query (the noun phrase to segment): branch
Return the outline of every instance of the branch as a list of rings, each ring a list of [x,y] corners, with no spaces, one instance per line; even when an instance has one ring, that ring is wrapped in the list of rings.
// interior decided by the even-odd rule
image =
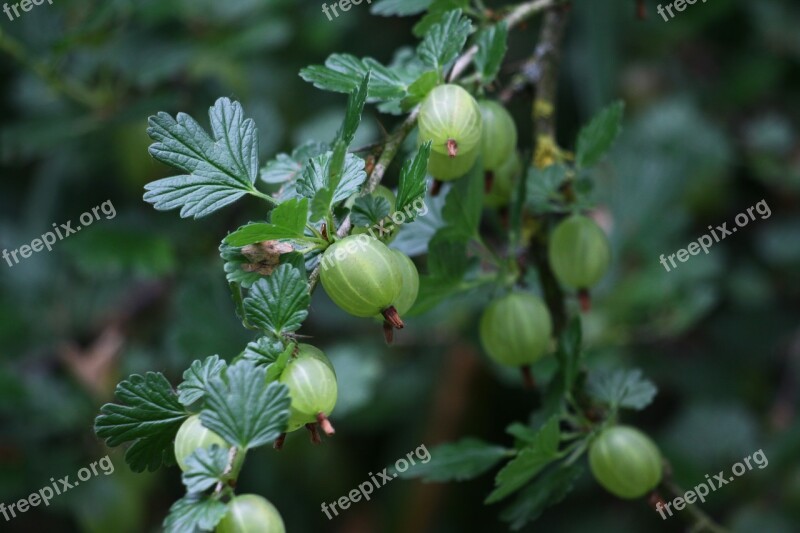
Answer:
[[[539,43],[537,47],[537,58],[540,66],[536,97],[533,104],[533,124],[536,141],[535,142],[533,165],[540,168],[548,166],[556,162],[553,153],[557,150],[555,140],[556,125],[555,120],[556,101],[561,54],[560,50],[565,28],[569,17],[569,6],[552,8],[545,16]],[[546,303],[553,319],[555,335],[558,339],[567,321],[567,316],[563,292],[549,264],[547,253],[547,239],[545,231],[539,231],[533,238],[530,248],[530,254],[537,268]]]
[[[533,0],[517,6],[500,21],[505,22],[508,28],[511,29],[540,11],[550,8],[558,4],[560,0]],[[473,44],[455,63],[448,78],[451,83],[459,78],[471,63],[478,50],[478,46]]]

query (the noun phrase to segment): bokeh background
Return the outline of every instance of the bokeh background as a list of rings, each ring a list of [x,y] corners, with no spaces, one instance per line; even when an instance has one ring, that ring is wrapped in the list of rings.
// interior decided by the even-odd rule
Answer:
[[[115,382],[132,373],[162,371],[175,383],[192,360],[216,353],[230,360],[253,338],[236,320],[216,247],[226,232],[264,215],[257,200],[246,199],[200,222],[181,220],[175,212],[158,213],[142,200],[143,185],[171,172],[147,154],[146,117],[159,111],[188,112],[207,125],[207,108],[221,95],[240,100],[259,128],[262,162],[304,140],[331,138],[341,119],[345,98],[316,90],[297,76],[299,69],[340,51],[388,62],[399,47],[416,45],[410,31],[414,20],[374,16],[364,3],[330,22],[321,12],[321,2],[304,0],[116,0],[59,1],[38,6],[14,21],[0,14],[0,248],[14,249],[109,199],[118,213],[11,268],[0,262],[0,501],[9,504],[109,453],[91,431],[100,404],[111,399]],[[636,20],[634,0],[576,0],[567,38],[560,95],[559,141],[570,148],[579,127],[603,106],[620,97],[626,101],[625,130],[597,178],[596,197],[609,219],[616,264],[594,296],[594,308],[584,321],[589,365],[640,367],[660,388],[651,408],[624,419],[652,434],[675,467],[675,480],[688,488],[762,448],[770,462],[712,494],[703,509],[736,532],[800,531],[800,425],[797,414],[800,377],[800,4],[787,0],[718,0],[693,5],[666,23],[648,0],[649,19]],[[329,522],[320,509],[408,451],[471,435],[510,446],[507,424],[527,421],[540,400],[521,388],[518,377],[491,365],[477,343],[476,320],[491,295],[486,291],[469,295],[412,320],[389,350],[375,324],[344,315],[318,290],[303,331],[330,355],[340,377],[341,399],[333,416],[338,435],[315,448],[301,432],[290,435],[282,454],[265,448],[250,455],[240,487],[266,496],[278,506],[290,531],[415,532],[503,531],[497,508],[480,504],[492,485],[492,474],[464,484],[431,485],[399,479]],[[184,493],[176,467],[145,476],[129,473],[119,449],[110,451],[116,469],[0,526],[0,531],[156,532],[171,503]],[[686,531],[681,515],[664,522],[643,502],[623,502],[602,491],[586,473],[566,500],[525,531]],[[658,262],[660,254],[670,254],[764,198],[772,212],[668,274]],[[538,19],[513,33],[502,84],[535,47]],[[369,107],[356,144],[374,141],[395,121]],[[523,147],[530,147],[530,94],[521,94],[511,103]],[[408,226],[400,239],[417,240],[425,228]],[[542,381],[551,369],[545,364],[535,370]],[[392,168],[387,182],[396,184],[397,168]]]

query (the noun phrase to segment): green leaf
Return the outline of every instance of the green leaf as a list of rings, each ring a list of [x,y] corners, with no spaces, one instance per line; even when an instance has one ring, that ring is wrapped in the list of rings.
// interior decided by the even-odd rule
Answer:
[[[189,494],[172,505],[163,525],[166,533],[192,533],[213,531],[217,525],[228,511],[228,507],[218,499],[211,498],[202,494]]]
[[[398,473],[402,479],[421,478],[426,482],[462,481],[475,478],[489,470],[508,454],[508,450],[504,447],[490,444],[476,438],[466,438],[457,442],[437,446],[430,451],[430,460],[426,463],[418,462],[403,473]]]
[[[307,281],[298,269],[291,265],[285,264],[277,268],[270,276],[261,279],[252,286],[248,297],[244,299],[245,314],[249,323],[278,338],[287,332],[297,331],[308,314],[308,308],[310,304],[310,298]]]
[[[312,201],[312,213],[311,220],[319,220],[325,216],[330,205],[343,201],[353,194],[357,192],[366,179],[366,172],[364,168],[364,160],[352,154],[346,154],[344,170],[330,201],[327,201],[327,197],[321,197],[322,201]],[[312,159],[297,182],[297,193],[303,196],[316,199],[318,193],[329,186],[329,171],[333,155],[332,151]]]
[[[243,355],[243,359],[247,360],[256,365],[265,365],[267,372],[267,382],[273,381],[279,377],[286,365],[296,345],[292,343],[288,343],[286,347],[279,341],[266,337],[262,337],[257,340],[249,343],[246,348]]]
[[[172,464],[174,457],[172,442],[179,427],[188,415],[180,403],[177,395],[163,374],[150,372],[143,376],[135,374],[117,385],[115,395],[122,404],[105,404],[95,422],[95,431],[98,437],[105,439],[108,445],[112,447],[128,442],[134,442],[126,454],[126,460],[133,471],[140,472],[146,469],[153,471],[159,468],[162,464]]]
[[[616,369],[606,372],[597,371],[590,373],[587,382],[587,392],[597,401],[608,406],[612,409],[625,408],[636,410],[642,410],[650,404],[657,393],[657,389],[651,381],[642,377],[642,372],[637,369],[631,370]]]
[[[463,235],[470,237],[477,235],[483,206],[484,176],[480,156],[472,170],[464,177],[455,182],[447,196],[445,205],[443,209],[443,218],[447,224]]]
[[[328,151],[330,147],[326,144],[315,141],[309,141],[300,146],[293,151],[291,155],[283,153],[277,155],[276,158],[270,161],[261,169],[260,176],[262,181],[273,184],[289,182],[297,178],[301,173],[306,164],[311,157],[315,157]]]
[[[440,72],[452,61],[456,58],[463,48],[466,41],[472,30],[472,25],[469,19],[463,16],[461,9],[456,9],[446,13],[440,22],[434,25],[425,36],[417,51],[420,58],[425,64]]]
[[[392,207],[386,198],[371,195],[358,197],[355,201],[351,212],[351,222],[356,226],[371,226],[378,223],[389,215]]]
[[[368,70],[361,83],[349,96],[343,123],[340,130],[337,134],[337,140],[343,141],[346,149],[352,142],[360,124],[368,93],[371,79],[371,71]]]
[[[432,0],[380,0],[371,6],[371,12],[373,15],[386,16],[407,16],[416,15],[425,11],[430,5]]]
[[[245,194],[256,191],[253,184],[258,174],[258,132],[252,119],[244,119],[241,105],[226,98],[219,98],[209,112],[213,140],[190,115],[179,113],[174,120],[169,114],[162,112],[150,118],[147,133],[156,142],[149,147],[150,154],[158,160],[188,173],[163,179],[147,184],[144,200],[154,204],[155,209],[164,211],[179,208],[181,217],[203,217],[237,200]]]
[[[527,177],[527,182],[526,186],[527,190],[526,205],[529,209],[537,213],[545,213],[560,210],[565,200],[560,189],[566,178],[566,174],[567,170],[565,166],[560,164],[555,164],[541,169],[534,167],[529,167]]]
[[[572,489],[574,484],[583,472],[583,468],[577,464],[550,469],[528,487],[521,491],[513,503],[499,515],[502,520],[509,523],[511,529],[516,531],[521,529],[527,524],[537,519],[546,508],[561,502]]]
[[[446,284],[450,284],[460,281],[464,276],[469,266],[469,260],[467,256],[467,245],[471,238],[450,227],[446,227],[439,230],[429,243],[428,267],[431,276],[440,280]]]
[[[434,25],[440,23],[447,13],[454,9],[464,9],[468,8],[470,4],[470,0],[433,0],[426,15],[414,26],[413,31],[414,35],[421,38],[425,36]]]
[[[439,72],[431,70],[420,75],[408,88],[408,96],[402,100],[403,109],[409,110],[425,99],[429,92],[435,88],[439,84],[441,80]]]
[[[223,242],[231,246],[240,247],[255,243],[269,240],[288,239],[294,239],[301,240],[305,237],[304,233],[308,214],[308,198],[292,198],[284,201],[271,212],[271,223],[251,223],[241,227],[226,237]]]
[[[396,202],[395,211],[407,212],[409,207],[415,206],[415,203],[424,197],[427,185],[426,179],[427,167],[431,149],[431,142],[429,141],[419,147],[418,151],[413,160],[407,160],[401,169]]]
[[[182,474],[182,480],[189,493],[203,492],[221,481],[225,480],[225,471],[228,461],[229,449],[215,444],[208,448],[197,448],[186,460],[186,469]]]
[[[531,427],[518,422],[514,422],[507,427],[505,431],[512,436],[518,441],[523,443],[526,445],[532,444],[536,439],[537,431]]]
[[[593,118],[590,123],[581,129],[577,141],[576,166],[583,167],[591,166],[598,162],[611,147],[621,131],[624,106],[623,101],[618,101],[604,109]]]
[[[370,58],[360,59],[348,54],[332,54],[325,62],[325,66],[313,65],[305,68],[300,71],[301,78],[311,83],[319,89],[350,94],[359,87],[368,71],[372,71],[372,77],[368,94],[368,101],[373,102],[403,98],[406,93],[406,85],[393,70]]]
[[[217,376],[227,368],[226,362],[220,359],[218,355],[213,355],[202,361],[198,360],[194,361],[188,369],[183,374],[184,381],[178,387],[178,397],[181,404],[188,407],[204,397],[208,382],[211,378]]]
[[[267,384],[265,367],[256,367],[250,362],[242,360],[229,367],[225,373],[210,380],[207,392],[206,406],[201,415],[202,424],[218,434],[229,443],[241,450],[253,448],[272,442],[285,430],[288,421],[290,402],[288,389],[285,385],[275,382]]]
[[[538,432],[534,441],[528,446],[520,450],[517,456],[508,463],[498,473],[495,480],[496,488],[487,498],[485,503],[490,504],[501,500],[519,489],[535,476],[545,467],[559,457],[558,448],[560,433],[557,417],[552,417]]]
[[[507,50],[507,45],[508,29],[505,22],[501,22],[485,29],[480,33],[477,39],[478,50],[475,56],[474,61],[482,82],[485,85],[492,83],[498,74]]]

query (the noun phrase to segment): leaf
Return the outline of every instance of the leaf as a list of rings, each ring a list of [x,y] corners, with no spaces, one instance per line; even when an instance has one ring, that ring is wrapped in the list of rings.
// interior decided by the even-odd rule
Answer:
[[[469,266],[469,261],[467,257],[467,245],[470,239],[451,227],[445,227],[438,231],[429,244],[428,267],[431,275],[446,284],[450,284],[460,281],[464,276]]]
[[[455,9],[446,13],[440,22],[434,25],[427,33],[417,50],[418,55],[425,64],[440,72],[452,61],[456,58],[463,48],[466,41],[472,30],[472,25],[469,19],[463,16],[461,9]]]
[[[198,360],[194,361],[188,369],[183,374],[184,381],[178,387],[178,396],[180,403],[187,407],[193,404],[205,396],[206,387],[210,378],[217,376],[228,367],[226,362],[220,359],[218,355],[213,355],[202,361]]]
[[[148,135],[156,142],[150,146],[149,152],[155,159],[184,171],[189,174],[166,178],[147,184],[144,200],[153,204],[156,209],[162,211],[180,208],[180,217],[201,218],[237,200],[245,194],[256,191],[253,184],[258,173],[258,135],[253,119],[244,119],[241,105],[226,98],[219,98],[209,112],[213,140],[190,115],[179,112],[175,119],[163,112],[149,118]]]
[[[227,372],[210,380],[206,400],[206,406],[200,416],[203,425],[215,432],[228,442],[242,451],[272,442],[285,430],[288,421],[290,402],[288,388],[284,385],[276,382],[266,383],[266,368],[256,366],[247,361],[239,361],[228,368]]]
[[[105,439],[108,445],[112,447],[128,442],[134,442],[126,454],[126,461],[134,472],[158,469],[162,463],[171,464],[174,458],[172,446],[172,441],[179,427],[188,415],[180,403],[177,395],[163,374],[150,372],[143,376],[135,374],[117,385],[115,395],[123,404],[105,404],[101,409],[101,414],[95,419],[95,431],[98,437]]]
[[[432,0],[380,0],[371,6],[371,12],[373,15],[386,16],[407,16],[416,15],[425,11],[430,5]]]
[[[519,489],[540,472],[546,466],[559,457],[558,450],[560,435],[557,417],[552,417],[538,432],[534,441],[528,446],[519,451],[518,455],[503,467],[498,473],[495,480],[496,489],[487,497],[485,503],[490,504],[501,500]]]
[[[504,447],[490,444],[476,438],[466,438],[457,442],[437,446],[430,451],[430,460],[426,463],[418,462],[403,473],[399,473],[399,477],[407,479],[416,478],[421,478],[426,482],[462,481],[475,478],[486,472],[499,462],[503,457],[507,456],[508,450]]]
[[[409,110],[425,99],[429,92],[435,88],[441,81],[439,72],[431,70],[420,75],[408,88],[408,96],[402,100],[403,109]]]
[[[371,226],[378,223],[389,215],[392,207],[387,199],[379,196],[368,195],[359,197],[355,200],[351,213],[351,222],[356,226]]]
[[[303,239],[308,213],[308,198],[293,198],[284,201],[272,211],[270,223],[251,223],[241,227],[226,237],[223,242],[231,246],[240,247],[259,242],[280,239]]]
[[[470,6],[470,0],[433,0],[426,15],[414,26],[413,31],[414,35],[421,38],[425,36],[433,26],[441,22],[447,13],[452,10],[457,8],[466,9]]]
[[[227,506],[219,500],[200,494],[189,494],[172,505],[163,525],[166,533],[194,533],[214,530],[228,510]]]
[[[310,158],[327,152],[329,148],[327,144],[314,141],[309,141],[300,146],[293,151],[291,155],[283,153],[277,155],[276,158],[270,161],[261,169],[260,176],[262,181],[275,184],[289,182],[297,178],[301,173],[305,165]]]
[[[186,460],[186,469],[182,474],[182,480],[189,493],[203,492],[219,482],[224,480],[226,476],[225,471],[228,461],[229,449],[215,444],[208,448],[198,447]]]
[[[243,359],[251,362],[256,365],[265,365],[267,372],[267,382],[273,381],[279,377],[286,365],[295,347],[291,342],[285,348],[282,342],[266,337],[262,337],[257,340],[249,343],[246,348],[243,354]]]
[[[502,520],[509,523],[512,530],[520,530],[527,524],[537,519],[546,508],[561,502],[572,489],[574,484],[583,472],[583,467],[577,464],[550,469],[532,484],[519,493],[514,502],[499,515]]]
[[[312,220],[318,220],[328,215],[332,206],[338,188],[343,176],[347,151],[360,124],[370,81],[371,71],[368,71],[359,87],[352,92],[349,97],[344,120],[335,140],[327,172],[327,180],[323,188],[319,189],[314,196],[312,203]]]
[[[251,287],[249,295],[244,300],[245,315],[249,323],[277,337],[287,332],[297,331],[308,314],[308,308],[310,304],[310,298],[307,281],[298,269],[291,265],[284,264],[277,268],[272,275],[261,279]]]
[[[477,39],[478,50],[475,56],[474,61],[482,82],[485,85],[492,84],[498,73],[507,50],[507,45],[508,29],[505,22],[501,22],[485,29],[480,33]]]
[[[636,410],[642,410],[650,404],[657,393],[657,389],[651,381],[642,377],[642,372],[637,369],[632,370],[616,369],[611,371],[590,373],[587,383],[587,391],[595,400],[608,406],[612,409],[625,408]]]
[[[406,95],[406,85],[393,70],[370,58],[360,59],[348,54],[332,54],[325,62],[325,66],[313,65],[305,68],[300,71],[301,78],[311,83],[319,89],[349,94],[359,87],[368,71],[372,71],[372,77],[368,93],[368,102],[385,101],[402,98]]]
[[[443,218],[447,224],[458,232],[469,237],[477,235],[483,204],[484,179],[480,156],[472,170],[464,177],[456,181],[448,194],[443,211]]]
[[[319,192],[329,186],[329,169],[332,158],[332,151],[323,155],[312,158],[310,163],[304,170],[302,175],[297,182],[297,193],[308,198],[315,198]],[[366,179],[366,172],[364,168],[364,160],[352,154],[347,154],[343,173],[329,204],[335,204],[346,199],[357,191]],[[318,220],[325,216],[327,210],[324,201],[322,205],[312,205],[312,213],[311,220]]]
[[[564,199],[560,189],[566,178],[566,166],[559,164],[555,164],[541,169],[534,167],[529,167],[527,177],[527,189],[526,206],[531,210],[538,213],[545,213],[560,210]]]
[[[427,185],[426,180],[427,167],[431,149],[431,140],[419,147],[418,151],[413,160],[405,162],[401,170],[395,207],[395,211],[399,211],[406,212],[407,208],[414,205],[425,195]]]
[[[593,118],[589,124],[582,128],[578,136],[576,154],[576,164],[580,167],[594,166],[611,147],[622,129],[621,125],[624,109],[623,101],[618,101],[602,110]]]

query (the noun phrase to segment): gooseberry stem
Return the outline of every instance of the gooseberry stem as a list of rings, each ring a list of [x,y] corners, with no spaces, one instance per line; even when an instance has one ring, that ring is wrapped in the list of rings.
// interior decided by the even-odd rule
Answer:
[[[317,413],[317,420],[322,430],[327,436],[331,436],[335,434],[335,430],[329,420],[324,413]]]
[[[387,322],[392,326],[397,329],[404,329],[404,324],[395,307],[391,306],[386,309],[382,311],[382,313]]]

